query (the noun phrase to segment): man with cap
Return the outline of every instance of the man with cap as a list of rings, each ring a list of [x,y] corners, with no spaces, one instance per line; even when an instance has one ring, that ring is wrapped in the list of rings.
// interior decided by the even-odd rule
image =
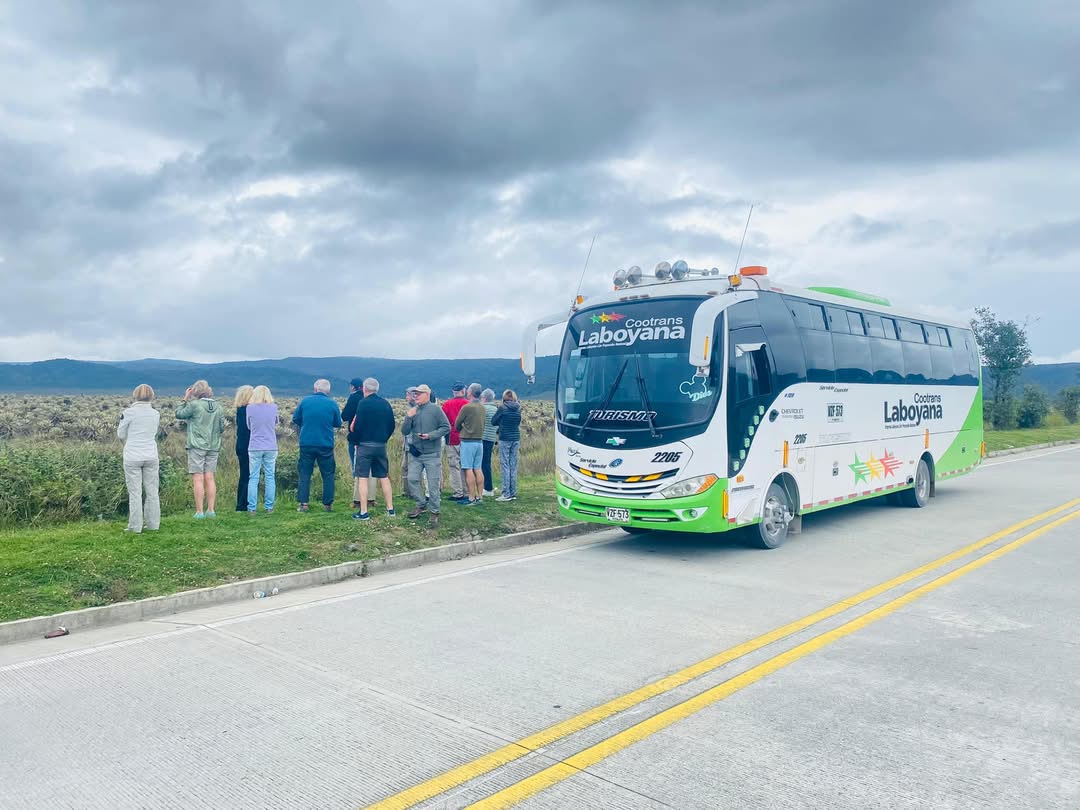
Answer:
[[[434,528],[438,526],[440,507],[440,491],[442,472],[441,447],[443,438],[450,433],[451,426],[443,410],[431,402],[431,389],[427,384],[416,386],[416,404],[408,410],[402,425],[402,433],[410,444],[409,486],[416,499],[416,506],[407,516],[411,519],[418,519],[426,510],[430,514],[429,527]],[[426,497],[421,488],[421,476],[427,474],[428,490]]]
[[[347,438],[350,469],[355,466],[356,450],[359,442],[355,428],[353,424],[359,403],[364,399],[363,380],[357,377],[349,381],[350,393],[341,415],[343,423],[349,427]],[[370,500],[366,506],[360,502],[360,494],[359,479],[354,476],[354,484],[352,500],[353,508],[364,511],[375,503],[374,496],[375,491],[374,478],[369,481]]]
[[[447,453],[450,483],[453,501],[466,504],[471,501],[466,495],[461,466],[460,434],[454,427],[461,410],[468,402],[465,391],[466,387],[464,383],[457,382],[452,385],[452,397],[442,403],[442,409],[447,418],[450,428],[450,432],[447,441]]]

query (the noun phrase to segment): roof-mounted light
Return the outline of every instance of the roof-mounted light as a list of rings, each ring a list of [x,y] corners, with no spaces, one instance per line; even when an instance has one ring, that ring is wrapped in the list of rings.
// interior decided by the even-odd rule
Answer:
[[[739,269],[739,274],[743,276],[763,276],[767,275],[767,267],[763,266],[746,266]]]
[[[672,266],[672,274],[674,279],[678,281],[685,280],[688,276],[690,271],[687,263],[683,260],[677,260]]]
[[[613,283],[616,289],[620,288],[626,284],[627,280],[627,271],[624,269],[618,269],[614,274],[613,279]]]
[[[628,285],[635,285],[640,283],[642,275],[641,267],[634,265],[628,269],[626,280]]]
[[[657,280],[669,280],[672,274],[672,267],[667,261],[661,261],[656,266],[654,270],[654,274]]]

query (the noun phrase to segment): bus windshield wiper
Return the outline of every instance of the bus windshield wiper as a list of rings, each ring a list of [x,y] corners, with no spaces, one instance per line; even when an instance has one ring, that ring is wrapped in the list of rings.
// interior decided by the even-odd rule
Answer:
[[[642,373],[640,361],[640,355],[635,353],[638,389],[643,403],[648,420],[652,438],[658,438],[660,435],[657,431],[645,380]]]
[[[579,427],[578,434],[579,438],[583,436],[585,430],[591,422],[596,414],[603,412],[608,408],[620,384],[627,365],[629,361],[629,357],[627,357],[620,368],[618,373],[606,395],[601,405],[598,409],[593,409],[583,424]]]

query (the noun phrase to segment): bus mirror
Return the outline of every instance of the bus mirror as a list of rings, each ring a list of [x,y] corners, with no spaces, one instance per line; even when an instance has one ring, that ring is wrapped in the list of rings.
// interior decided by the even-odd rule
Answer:
[[[736,350],[736,357],[740,357],[744,354],[758,351],[764,347],[764,342],[758,342],[756,343],[744,343],[736,344],[735,348]]]

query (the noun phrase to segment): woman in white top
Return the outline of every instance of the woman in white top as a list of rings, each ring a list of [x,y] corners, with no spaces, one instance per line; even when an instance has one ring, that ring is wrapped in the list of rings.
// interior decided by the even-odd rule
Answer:
[[[144,527],[149,530],[158,530],[160,525],[159,480],[159,460],[156,440],[161,414],[150,405],[155,393],[149,385],[141,384],[133,392],[133,403],[124,412],[117,431],[118,435],[124,442],[123,460],[126,484],[129,496],[129,521],[125,531],[141,533]],[[145,492],[145,508],[143,502]]]

